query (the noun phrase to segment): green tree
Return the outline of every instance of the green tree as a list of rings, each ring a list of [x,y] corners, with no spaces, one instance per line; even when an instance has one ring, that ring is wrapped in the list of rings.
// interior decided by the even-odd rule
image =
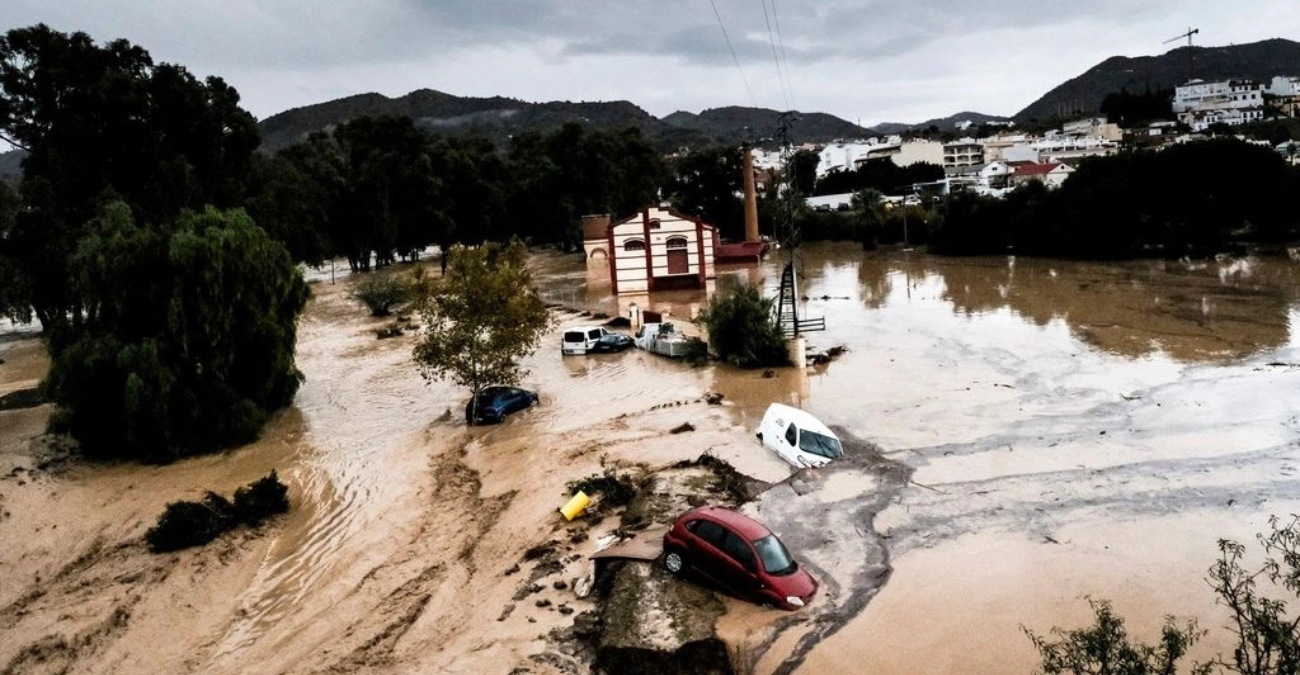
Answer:
[[[789,360],[785,337],[774,311],[774,300],[763,297],[755,286],[741,284],[714,298],[695,320],[707,330],[711,350],[723,361],[742,368],[754,368],[789,365]]]
[[[692,152],[677,161],[667,189],[674,207],[686,213],[694,214],[719,227],[724,238],[737,239],[743,236],[743,176],[741,155],[735,148],[721,147]]]
[[[25,206],[5,240],[3,256],[15,262],[21,288],[42,325],[53,354],[76,338],[85,316],[83,299],[72,290],[77,271],[69,263],[88,224],[107,200],[123,200],[141,222],[156,225],[170,221],[184,208],[239,206],[250,159],[260,140],[254,118],[238,106],[239,94],[218,77],[197,80],[181,66],[155,63],[145,50],[121,39],[100,46],[84,33],[65,34],[41,25],[7,31],[0,39],[0,137],[29,152],[24,164],[21,192]]]
[[[1202,675],[1214,670],[1245,675],[1293,675],[1300,671],[1300,615],[1290,611],[1285,595],[1300,597],[1300,516],[1293,516],[1286,522],[1270,517],[1269,532],[1257,536],[1265,557],[1256,567],[1245,564],[1245,546],[1232,540],[1219,540],[1219,557],[1209,569],[1208,581],[1216,596],[1216,603],[1229,610],[1228,630],[1232,631],[1235,644],[1230,658],[1220,654],[1210,661],[1192,666],[1191,673]],[[1091,602],[1095,615],[1094,624],[1089,628],[1067,631],[1055,627],[1051,632],[1057,639],[1051,640],[1022,627],[1040,654],[1042,673],[1120,673],[1172,675],[1188,648],[1206,633],[1190,622],[1180,629],[1171,617],[1167,618],[1158,647],[1128,642],[1122,618],[1114,614],[1108,602]],[[1267,581],[1270,588],[1259,588],[1259,581]]]
[[[796,190],[803,195],[812,195],[816,186],[817,176],[817,169],[820,163],[820,155],[810,150],[800,149],[789,158],[789,166],[793,175],[792,182]]]
[[[78,271],[73,290],[83,299],[84,324],[76,340],[55,355],[45,387],[58,408],[52,427],[72,434],[89,456],[129,458],[163,462],[187,455],[212,451],[253,440],[270,413],[290,402],[302,378],[294,364],[296,320],[308,297],[308,288],[283,246],[272,240],[241,211],[186,212],[174,225],[148,228],[136,227],[128,206],[113,202],[89,227],[70,263]]]
[[[1115,614],[1109,602],[1089,599],[1095,618],[1093,626],[1076,630],[1052,629],[1051,634],[1055,639],[1040,635],[1021,627],[1041,656],[1040,672],[1046,675],[1177,675],[1179,661],[1204,633],[1192,620],[1180,628],[1172,617],[1167,617],[1158,644],[1150,645],[1130,640],[1123,619]],[[1192,669],[1193,674],[1202,675],[1209,672],[1209,667],[1203,665]]]
[[[30,307],[27,300],[27,294],[21,286],[23,279],[20,273],[20,261],[11,257],[11,249],[6,244],[12,232],[17,219],[21,203],[18,196],[7,183],[0,182],[0,316],[6,316],[17,321],[26,322],[31,320]]]
[[[424,376],[430,379],[447,379],[476,393],[485,386],[496,383],[516,383],[526,374],[519,361],[534,351],[538,341],[551,325],[550,314],[533,287],[524,246],[516,240],[507,245],[488,243],[476,249],[453,248],[446,276],[428,286],[427,295],[420,303],[424,326],[422,335],[414,350],[414,358]]]

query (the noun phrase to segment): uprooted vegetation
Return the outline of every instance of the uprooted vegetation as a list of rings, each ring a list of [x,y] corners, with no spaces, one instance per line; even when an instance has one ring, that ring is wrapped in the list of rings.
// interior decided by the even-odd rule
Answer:
[[[601,474],[595,474],[581,479],[568,482],[566,486],[568,494],[572,495],[580,491],[591,497],[599,496],[601,505],[612,507],[617,507],[626,505],[636,497],[638,488],[631,475],[626,473],[619,475],[611,469],[607,469]]]
[[[236,490],[232,501],[210,490],[201,501],[178,501],[169,503],[153,527],[146,532],[145,539],[154,553],[168,552],[205,544],[215,539],[222,534],[241,525],[256,527],[272,516],[288,511],[287,486],[279,480],[273,470],[269,475]]]

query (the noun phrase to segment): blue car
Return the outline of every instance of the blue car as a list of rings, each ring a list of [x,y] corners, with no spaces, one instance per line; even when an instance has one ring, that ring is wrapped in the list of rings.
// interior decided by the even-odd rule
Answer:
[[[511,386],[495,385],[485,387],[467,402],[465,410],[467,424],[501,423],[508,414],[531,407],[539,402],[538,393]]]

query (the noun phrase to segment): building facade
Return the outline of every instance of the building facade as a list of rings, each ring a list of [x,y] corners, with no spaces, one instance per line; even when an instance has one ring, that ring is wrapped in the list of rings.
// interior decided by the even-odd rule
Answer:
[[[641,293],[682,288],[704,288],[708,279],[714,278],[714,249],[717,237],[715,228],[698,219],[674,211],[664,206],[648,206],[635,215],[608,226],[606,238],[612,286],[615,294]]]

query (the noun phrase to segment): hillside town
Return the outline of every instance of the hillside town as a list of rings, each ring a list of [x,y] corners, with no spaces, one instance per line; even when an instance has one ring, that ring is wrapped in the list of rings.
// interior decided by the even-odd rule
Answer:
[[[1156,149],[1231,134],[1249,143],[1271,147],[1294,164],[1300,162],[1299,143],[1291,139],[1277,144],[1236,133],[1236,128],[1275,119],[1300,117],[1300,76],[1276,76],[1267,84],[1249,79],[1191,80],[1173,90],[1169,119],[1146,120],[1125,127],[1102,116],[1085,116],[1040,133],[1018,129],[1014,121],[986,123],[978,128],[989,133],[978,137],[967,135],[945,141],[928,136],[896,135],[802,145],[802,149],[818,153],[817,178],[821,179],[834,173],[853,171],[872,161],[887,160],[901,168],[926,162],[943,168],[944,177],[936,182],[912,185],[913,195],[886,195],[887,204],[918,202],[924,196],[939,196],[963,190],[997,198],[1026,183],[1039,182],[1050,188],[1060,187],[1085,158],[1114,155],[1126,149]],[[852,193],[810,196],[808,206],[819,211],[849,210]],[[780,171],[782,152],[755,150],[755,170]],[[972,121],[958,122],[957,132],[977,131]]]

